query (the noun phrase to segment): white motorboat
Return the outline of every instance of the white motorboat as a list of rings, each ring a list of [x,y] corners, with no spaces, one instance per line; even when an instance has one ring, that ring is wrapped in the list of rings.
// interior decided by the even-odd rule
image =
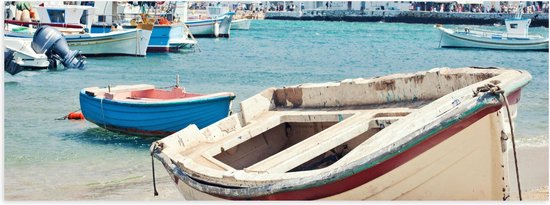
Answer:
[[[24,68],[35,69],[44,69],[50,67],[50,62],[45,54],[39,54],[34,51],[31,47],[32,39],[26,38],[4,37],[3,43],[5,47],[4,46],[5,51],[8,50],[13,52],[13,61],[18,65]]]
[[[436,25],[441,34],[440,43],[440,47],[452,47],[475,48],[510,50],[544,50],[548,51],[548,38],[540,35],[528,35],[528,29],[532,19],[527,19],[516,16],[515,18],[505,19],[506,32],[491,31],[468,28],[455,29],[455,30]]]
[[[57,70],[58,65],[61,61],[65,68],[71,68],[84,69],[85,61],[78,50],[70,50],[64,37],[58,30],[48,26],[43,26],[34,32],[33,38],[26,38],[4,37],[4,70],[10,74],[14,75],[26,69],[34,70],[47,68],[51,70]]]

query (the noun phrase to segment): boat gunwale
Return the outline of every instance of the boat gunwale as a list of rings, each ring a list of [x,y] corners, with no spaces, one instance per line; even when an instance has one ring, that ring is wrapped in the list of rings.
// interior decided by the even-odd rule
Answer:
[[[103,103],[108,103],[124,105],[141,106],[161,106],[172,105],[187,104],[191,104],[204,103],[204,102],[220,100],[228,98],[232,100],[236,97],[234,93],[230,92],[221,92],[209,94],[187,98],[180,98],[167,100],[151,101],[145,100],[123,99],[120,100],[106,99],[104,97],[92,96],[86,94],[86,88],[81,90],[80,95],[95,101],[103,101]]]

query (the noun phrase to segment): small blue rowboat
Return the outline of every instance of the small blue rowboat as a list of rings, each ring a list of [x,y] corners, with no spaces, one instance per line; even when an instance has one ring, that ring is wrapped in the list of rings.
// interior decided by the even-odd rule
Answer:
[[[198,94],[185,92],[180,86],[175,86],[171,90],[157,89],[152,85],[144,84],[136,85],[122,85],[105,88],[93,87],[82,89],[80,93],[80,106],[85,119],[99,126],[112,131],[135,135],[148,136],[166,136],[182,129],[193,123],[198,127],[203,128],[228,116],[230,112],[231,102],[235,97],[234,93],[228,92],[223,92],[211,94]]]

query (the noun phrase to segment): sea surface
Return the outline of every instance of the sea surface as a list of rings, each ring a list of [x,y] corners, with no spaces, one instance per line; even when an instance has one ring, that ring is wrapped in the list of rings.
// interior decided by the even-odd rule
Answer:
[[[534,78],[523,91],[515,126],[519,146],[548,146],[548,52],[526,52],[466,49],[447,49],[438,47],[440,35],[433,25],[393,23],[334,22],[310,21],[279,21],[265,20],[253,22],[250,31],[231,31],[231,38],[199,38],[199,49],[193,52],[165,53],[148,53],[146,57],[108,57],[88,58],[86,70],[70,70],[54,72],[40,71],[25,71],[14,76],[4,73],[4,194],[5,200],[146,200],[183,199],[175,188],[161,164],[155,159],[157,182],[160,197],[153,197],[149,146],[154,139],[129,136],[106,131],[87,121],[54,120],[79,109],[79,91],[84,87],[144,83],[164,87],[174,85],[177,73],[180,77],[180,84],[192,92],[206,93],[230,91],[238,95],[232,108],[237,113],[239,102],[267,88],[306,83],[337,81],[350,78],[371,77],[395,73],[423,71],[438,67],[493,66],[528,70]],[[531,33],[548,35],[548,28],[531,28]],[[485,29],[504,30],[504,27],[484,26],[473,26]]]

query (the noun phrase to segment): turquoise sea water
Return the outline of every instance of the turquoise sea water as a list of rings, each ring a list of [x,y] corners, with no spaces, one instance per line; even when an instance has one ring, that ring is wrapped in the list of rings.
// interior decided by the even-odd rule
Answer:
[[[349,78],[371,77],[394,73],[423,71],[438,67],[495,66],[528,70],[534,78],[523,91],[516,123],[516,130],[520,146],[548,145],[548,52],[524,52],[466,49],[448,49],[438,48],[439,34],[433,25],[390,23],[361,23],[305,21],[253,21],[250,31],[232,31],[231,38],[212,39],[206,38],[198,39],[201,52],[151,53],[144,58],[136,57],[113,57],[89,58],[86,71],[70,70],[59,72],[24,72],[14,76],[4,73],[4,194],[6,200],[38,200],[121,199],[130,200],[153,199],[182,199],[159,162],[155,162],[159,184],[160,197],[154,198],[152,194],[151,163],[148,148],[153,140],[117,134],[102,129],[86,121],[53,120],[79,109],[78,95],[81,88],[93,86],[146,83],[162,87],[174,85],[176,73],[180,75],[181,83],[188,91],[204,93],[231,91],[238,95],[232,109],[239,112],[237,103],[267,88],[306,83],[337,81]],[[547,35],[548,28],[532,28],[530,32]],[[502,30],[505,28],[480,26],[484,29]]]

